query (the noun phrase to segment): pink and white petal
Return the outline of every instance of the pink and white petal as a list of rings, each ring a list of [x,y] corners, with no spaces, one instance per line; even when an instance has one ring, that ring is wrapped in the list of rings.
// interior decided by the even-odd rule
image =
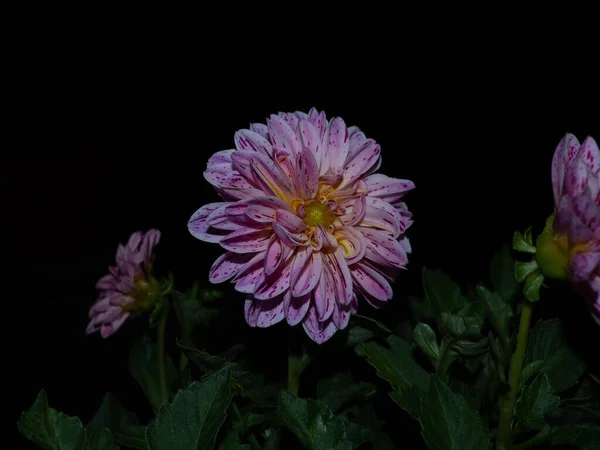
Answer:
[[[260,314],[260,305],[261,301],[256,300],[250,295],[245,299],[244,310],[244,316],[247,323],[250,327],[256,327],[259,314]]]
[[[318,223],[314,233],[314,244],[312,242],[313,250],[318,251],[325,249],[329,250],[337,248],[338,244],[337,240],[332,234],[327,231]]]
[[[225,200],[230,202],[234,202],[240,200],[248,200],[265,195],[264,192],[258,189],[254,188],[241,189],[225,188],[216,187],[215,189],[220,196]]]
[[[308,227],[303,220],[299,218],[296,214],[287,210],[281,209],[277,210],[276,219],[277,223],[284,227],[288,231],[291,233],[299,233],[309,228]]]
[[[358,227],[359,230],[363,235],[367,241],[367,246],[372,248],[377,253],[389,264],[397,268],[404,268],[408,262],[408,258],[406,253],[399,241],[395,239],[389,234],[383,231],[362,227]]]
[[[316,310],[313,304],[309,309],[307,314],[303,322],[303,327],[308,336],[315,342],[318,344],[322,344],[331,338],[335,333],[338,330],[332,320],[328,320],[323,322],[319,322]]]
[[[329,263],[328,267],[331,272],[337,289],[338,301],[343,304],[347,304],[352,300],[353,285],[351,273],[346,261],[343,256],[343,252],[339,249],[333,253],[327,254],[327,259]]]
[[[237,150],[233,149],[219,151],[213,154],[209,159],[207,163],[207,168],[212,168],[216,166],[231,165],[232,161],[232,157],[235,151]]]
[[[281,209],[291,212],[294,212],[290,205],[286,202],[277,197],[273,196],[264,196],[248,201],[248,206],[253,205],[259,205],[274,209],[276,210]]]
[[[264,261],[265,275],[268,277],[279,268],[279,267],[284,260],[284,250],[290,248],[283,245],[277,235],[273,234],[270,239],[266,252]]]
[[[272,230],[268,229],[241,229],[232,232],[218,242],[225,249],[237,253],[254,253],[266,250],[270,238],[272,234]]]
[[[254,255],[250,254],[239,254],[231,252],[226,252],[217,259],[213,264],[209,272],[209,282],[216,284],[221,283],[228,280],[237,275],[240,270]]]
[[[362,145],[351,159],[349,158],[346,162],[343,171],[343,179],[339,188],[342,188],[351,184],[355,181],[360,178],[372,168],[380,157],[380,147],[373,139],[367,139]]]
[[[386,279],[377,271],[363,263],[359,262],[350,269],[353,281],[360,287],[362,291],[367,292],[379,301],[385,302],[392,298],[393,294],[392,288]]]
[[[256,155],[256,152],[250,151],[235,151],[231,156],[232,161],[231,166],[229,170],[233,170],[237,171],[250,182],[253,183],[253,177],[250,162],[251,157]]]
[[[572,200],[572,205],[574,213],[584,225],[590,229],[594,236],[600,236],[600,206],[595,201],[595,196],[592,196],[591,190],[589,186],[586,186],[581,194]]]
[[[342,330],[346,328],[349,322],[352,311],[352,302],[347,305],[336,304],[335,309],[332,315],[332,319],[334,323],[339,330]],[[353,294],[353,300],[356,301],[356,296],[357,295]]]
[[[252,123],[249,128],[250,130],[255,132],[257,133],[266,139],[270,138],[269,137],[268,132],[268,128],[266,124],[258,123]]]
[[[289,289],[284,295],[284,300],[285,306],[284,311],[287,323],[291,326],[294,326],[301,322],[305,317],[311,303],[310,301],[312,294],[308,294],[301,297],[293,297]]]
[[[561,140],[555,150],[553,157],[551,174],[553,189],[555,204],[558,204],[559,200],[562,195],[565,175],[567,169],[578,153],[580,148],[580,144],[577,138],[572,133],[567,133]]]
[[[221,232],[208,229],[210,228],[207,222],[207,217],[218,208],[228,204],[224,202],[219,202],[215,203],[210,203],[201,207],[193,214],[188,222],[188,230],[196,238],[206,242],[219,242],[225,235]]]
[[[236,275],[234,276],[232,281],[236,282],[241,278],[256,270],[258,268],[264,270],[264,259],[267,252],[259,252],[252,256],[250,260],[242,266]]]
[[[301,120],[299,124],[299,128],[301,135],[304,148],[309,150],[314,156],[320,171],[320,164],[321,166],[322,154],[327,150],[322,147],[322,140],[319,132],[313,124],[308,120]]]
[[[292,186],[289,178],[282,172],[281,168],[272,161],[261,155],[258,154],[250,159],[250,163],[253,173],[255,183],[265,194],[269,196],[273,195],[284,200],[291,198]]]
[[[322,272],[318,283],[314,291],[314,302],[319,320],[320,321],[327,320],[332,314],[337,305],[336,298],[336,290],[331,273],[328,269],[324,268]]]
[[[267,139],[256,132],[247,129],[243,129],[236,132],[234,136],[234,140],[237,150],[242,151],[252,151],[257,152],[269,157],[273,154],[273,149],[271,144]]]
[[[270,140],[275,148],[276,146],[286,150],[290,155],[296,155],[300,151],[301,145],[295,132],[285,120],[273,113],[267,121],[267,124],[269,131]]]
[[[356,126],[348,126],[349,144],[349,158],[356,154],[357,151],[360,147],[363,142],[367,139],[364,133]]]
[[[329,169],[335,174],[341,174],[348,155],[349,148],[348,131],[345,123],[343,119],[337,117],[332,120],[330,124],[329,137],[329,143],[328,150],[330,165]]]
[[[309,149],[305,149],[298,155],[295,174],[296,189],[302,199],[307,200],[313,199],[317,193],[319,185],[319,168],[313,152]]]
[[[583,142],[578,153],[577,157],[584,161],[593,173],[597,173],[600,168],[600,150],[596,142],[592,137],[588,136]]]
[[[403,231],[403,220],[399,213],[390,205],[382,201],[392,209],[393,213],[389,210],[384,210],[375,206],[367,204],[365,215],[359,225],[362,227],[370,227],[386,231],[392,234],[396,239]],[[380,199],[371,198],[370,200],[378,200]],[[367,196],[367,200],[369,203],[369,198]]]
[[[128,318],[130,313],[125,313],[120,316],[111,323],[109,324],[103,324],[100,329],[100,333],[103,338],[107,338],[118,330]]]
[[[235,283],[235,290],[242,293],[252,294],[256,291],[256,286],[260,285],[265,279],[264,268],[262,264],[255,264],[242,276],[237,279],[238,280],[234,279]]]
[[[276,214],[275,209],[265,206],[257,204],[250,204],[246,210],[246,215],[251,219],[257,222],[262,223],[269,223],[275,220]]]
[[[106,290],[113,289],[115,286],[115,280],[113,275],[111,274],[107,274],[100,278],[96,284],[96,288],[100,290]]]
[[[295,247],[300,246],[304,247],[309,245],[309,238],[305,234],[301,233],[292,233],[290,232],[277,222],[272,223],[273,230],[282,242],[283,244],[291,247]]]
[[[571,273],[571,280],[575,283],[588,280],[593,273],[598,267],[600,263],[600,252],[581,252],[574,255],[571,261],[571,265],[570,269]]]
[[[321,253],[317,252],[312,252],[305,264],[291,286],[292,294],[295,297],[300,297],[313,291],[318,282],[321,277],[322,267],[322,262]],[[295,271],[299,269],[294,266]],[[290,268],[293,265],[289,264]]]
[[[260,310],[256,322],[256,326],[260,328],[265,328],[276,324],[283,320],[285,316],[284,309],[285,311],[285,306],[284,297],[280,295],[274,298],[266,300],[260,300],[260,302],[257,306]],[[258,304],[259,301],[255,300]]]
[[[406,253],[408,254],[412,253],[412,247],[410,243],[410,241],[408,237],[404,236],[399,239],[399,241],[403,248]]]
[[[366,194],[361,194],[358,198],[355,199],[346,207],[346,211],[344,215],[340,216],[340,220],[341,220],[343,224],[349,227],[355,226],[363,220],[366,213]]]
[[[298,247],[297,249],[291,258],[292,269],[291,274],[291,279],[292,293],[293,291],[293,287],[297,281],[312,253],[312,247]]]
[[[363,235],[356,228],[343,226],[345,227],[339,227],[334,231],[334,235],[337,239],[339,248],[342,252],[343,257],[346,259],[347,266],[362,260],[365,256],[367,248],[367,243]]]
[[[391,178],[383,174],[372,174],[365,179],[367,186],[369,196],[380,198],[390,203],[392,203],[404,197],[404,195],[415,188],[415,184],[411,180]]]
[[[283,267],[279,270],[267,277],[266,274],[263,280],[255,285],[254,297],[258,300],[267,300],[279,296],[290,288],[290,276],[292,269],[292,264],[288,260]]]
[[[140,244],[142,241],[144,235],[142,232],[138,231],[133,233],[132,234],[129,239],[126,247],[129,251],[134,252],[138,249]]]
[[[588,184],[588,180],[594,177],[588,166],[579,158],[576,158],[567,169],[564,182],[564,190],[569,196],[574,197],[580,195]]]

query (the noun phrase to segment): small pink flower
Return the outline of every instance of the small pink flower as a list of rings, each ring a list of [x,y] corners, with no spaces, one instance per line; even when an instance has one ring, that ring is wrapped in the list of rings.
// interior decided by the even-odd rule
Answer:
[[[593,138],[587,137],[581,145],[574,135],[566,134],[557,147],[552,161],[552,181],[555,204],[555,214],[553,226],[553,245],[563,256],[567,274],[577,288],[587,293],[586,298],[594,318],[600,324],[600,151],[597,144]]]
[[[109,273],[100,279],[96,286],[99,292],[99,298],[91,308],[89,314],[91,320],[86,330],[86,334],[90,334],[100,330],[101,337],[106,338],[118,330],[131,313],[138,310],[146,309],[154,303],[159,292],[158,283],[152,276],[153,249],[158,243],[160,239],[160,230],[152,229],[146,233],[138,232],[133,233],[125,246],[119,244],[116,255],[116,266],[109,267]]]
[[[205,242],[219,243],[226,251],[212,266],[208,279],[214,283],[233,281],[236,290],[246,294],[245,317],[250,326],[267,327],[285,319],[290,326],[301,323],[307,334],[317,343],[325,342],[339,329],[346,328],[350,315],[357,310],[356,291],[375,307],[379,307],[392,297],[391,283],[399,270],[406,266],[411,248],[404,231],[412,224],[412,215],[401,198],[415,187],[413,182],[373,173],[381,166],[380,146],[355,126],[348,127],[340,117],[327,121],[325,114],[313,108],[307,113],[300,112],[272,114],[265,124],[255,124],[234,134],[235,148],[217,152],[209,159],[204,176],[216,189],[224,201],[204,205],[191,216],[188,227],[192,235]]]

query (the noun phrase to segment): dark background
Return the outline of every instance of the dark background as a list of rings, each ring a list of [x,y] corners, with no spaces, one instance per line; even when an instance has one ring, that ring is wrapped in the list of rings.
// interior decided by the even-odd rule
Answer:
[[[582,97],[568,86],[549,88],[534,77],[514,73],[507,83],[476,64],[440,67],[434,63],[404,73],[402,82],[343,86],[334,80],[320,83],[319,89],[303,85],[303,78],[285,88],[258,87],[243,77],[200,87],[195,75],[161,70],[141,78],[112,76],[111,82],[93,77],[79,79],[77,83],[43,81],[28,103],[27,126],[19,146],[2,169],[2,186],[8,194],[8,290],[6,327],[14,327],[9,343],[8,373],[15,378],[9,391],[11,424],[31,405],[40,389],[46,389],[52,407],[88,422],[107,390],[119,393],[124,404],[132,407],[141,398],[127,375],[127,355],[132,337],[141,329],[140,323],[127,322],[119,332],[105,341],[98,335],[84,336],[88,310],[96,298],[95,283],[113,262],[117,243],[125,242],[133,231],[156,227],[163,233],[157,250],[157,271],[174,271],[178,289],[187,289],[195,279],[207,284],[208,268],[221,252],[217,245],[198,242],[186,230],[187,219],[199,206],[219,199],[201,174],[211,153],[233,147],[234,132],[279,111],[309,110],[313,106],[326,111],[328,118],[339,116],[381,144],[383,161],[380,173],[413,180],[418,187],[405,198],[415,222],[408,232],[414,249],[408,267],[395,284],[395,292],[420,295],[420,266],[439,267],[460,283],[474,283],[487,277],[490,257],[504,244],[510,244],[513,232],[533,225],[538,231],[553,208],[550,167],[554,149],[565,132],[575,133],[581,142],[588,134],[600,139],[600,112],[592,100]],[[599,337],[580,299],[567,290],[548,292],[547,309],[566,318],[581,345]],[[233,315],[243,316],[243,296],[228,298]],[[93,27],[123,28],[123,19],[115,16],[108,22],[92,22]],[[59,14],[51,22],[54,31],[64,31],[69,19]],[[370,315],[372,310],[363,303],[360,313]]]

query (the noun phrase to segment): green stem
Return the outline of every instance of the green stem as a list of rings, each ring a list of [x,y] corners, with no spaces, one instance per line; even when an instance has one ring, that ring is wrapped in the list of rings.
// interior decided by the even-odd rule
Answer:
[[[291,353],[288,356],[288,392],[294,396],[298,396],[301,375],[310,362],[310,357],[304,352],[301,358]]]
[[[254,450],[261,450],[262,448],[253,433],[251,432],[249,435],[248,439],[251,445]],[[241,424],[242,420],[242,417],[238,407],[236,403],[232,401],[232,409],[235,417]]]
[[[165,299],[163,309],[158,327],[158,335],[157,339],[158,353],[158,364],[161,399],[161,403],[164,404],[168,402],[168,398],[166,382],[166,372],[165,374],[166,366],[165,362],[166,356],[165,344],[166,338],[166,327],[169,310],[169,302]]]
[[[514,407],[516,400],[520,377],[527,347],[527,343],[528,333],[531,321],[532,309],[532,302],[525,300],[522,305],[516,348],[512,357],[509,374],[509,384],[510,390],[501,400],[501,406],[499,423],[496,438],[496,446],[497,450],[508,450],[512,443],[511,427],[513,418]]]

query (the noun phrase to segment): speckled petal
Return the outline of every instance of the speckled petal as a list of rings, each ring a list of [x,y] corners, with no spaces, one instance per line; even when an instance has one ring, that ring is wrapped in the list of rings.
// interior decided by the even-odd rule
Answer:
[[[303,327],[308,336],[315,342],[318,344],[322,344],[331,338],[335,333],[338,330],[332,320],[328,320],[324,322],[319,321],[315,306],[313,304],[309,309],[307,314],[303,322]]]
[[[290,289],[284,294],[285,308],[285,315],[288,325],[294,326],[301,322],[305,317],[311,303],[310,300],[312,294],[307,294],[301,297],[293,297]]]

